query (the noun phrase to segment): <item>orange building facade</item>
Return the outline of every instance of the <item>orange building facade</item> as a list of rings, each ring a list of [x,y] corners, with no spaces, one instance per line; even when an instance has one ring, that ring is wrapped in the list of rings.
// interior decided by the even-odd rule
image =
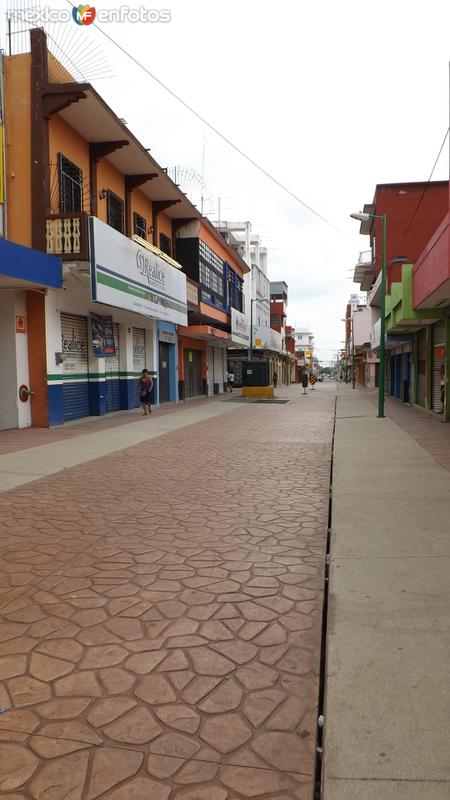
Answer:
[[[62,262],[63,286],[25,291],[24,315],[27,319],[29,382],[33,392],[28,401],[30,425],[45,426],[76,418],[132,408],[138,404],[136,381],[144,366],[154,375],[153,402],[177,402],[190,396],[220,394],[226,383],[226,346],[232,341],[231,308],[243,314],[239,290],[247,266],[192,204],[90,84],[73,82],[50,55],[43,30],[30,31],[31,52],[4,59],[7,228],[4,235],[9,241],[46,254]],[[196,269],[179,241],[196,240],[198,257]],[[111,341],[110,354],[99,348],[95,330],[103,329]],[[205,252],[212,265],[205,264]]]

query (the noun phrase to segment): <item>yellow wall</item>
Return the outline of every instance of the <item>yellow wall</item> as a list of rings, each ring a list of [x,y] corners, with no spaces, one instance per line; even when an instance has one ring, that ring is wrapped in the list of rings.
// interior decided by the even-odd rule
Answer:
[[[131,197],[132,219],[131,218],[132,229],[132,233],[134,232],[133,227],[133,213],[136,212],[145,218],[147,225],[147,230],[152,227],[152,201],[138,189],[132,192]],[[152,243],[152,234],[147,232],[147,240]]]
[[[60,152],[69,159],[83,171],[83,210],[90,212],[89,171],[89,146],[85,139],[77,132],[59,115],[54,115],[49,123],[50,180],[51,206],[54,213],[59,213],[58,155]]]
[[[157,233],[157,245],[159,248],[159,234],[162,233],[169,237],[170,240],[172,240],[172,225],[171,221],[168,216],[164,213],[160,213],[158,216]]]
[[[29,53],[23,55],[5,58],[5,112],[6,132],[5,136],[6,146],[6,187],[8,207],[8,222],[7,235],[10,240],[26,246],[31,246],[31,146],[30,77],[31,57]]]
[[[99,193],[104,189],[109,189],[120,198],[124,201],[125,196],[124,191],[124,177],[108,159],[104,158],[99,161],[97,167],[97,189]],[[98,217],[105,222],[107,221],[107,200],[98,199]]]

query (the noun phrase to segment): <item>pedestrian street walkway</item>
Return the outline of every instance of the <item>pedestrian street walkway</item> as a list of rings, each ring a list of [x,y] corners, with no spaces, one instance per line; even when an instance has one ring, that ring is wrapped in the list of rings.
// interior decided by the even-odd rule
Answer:
[[[0,497],[0,795],[11,800],[263,800],[313,800],[322,608],[335,385],[329,384],[302,398],[299,387],[278,390],[286,404],[207,403],[148,419],[82,433],[0,456],[3,491]]]

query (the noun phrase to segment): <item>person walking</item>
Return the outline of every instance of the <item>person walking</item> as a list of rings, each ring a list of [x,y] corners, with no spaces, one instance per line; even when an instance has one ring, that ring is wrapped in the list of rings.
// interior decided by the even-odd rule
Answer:
[[[146,416],[152,413],[151,410],[150,397],[153,386],[153,380],[147,369],[143,369],[142,374],[138,382],[138,391],[140,403],[143,409],[143,415]]]
[[[277,388],[278,377],[276,372],[274,372],[273,375],[273,382],[274,390],[278,389]]]
[[[227,378],[228,388],[232,394],[234,382],[234,373],[231,369],[228,373]]]
[[[307,394],[307,391],[309,379],[307,371],[305,370],[302,374],[301,380],[301,384],[303,389],[303,394]]]

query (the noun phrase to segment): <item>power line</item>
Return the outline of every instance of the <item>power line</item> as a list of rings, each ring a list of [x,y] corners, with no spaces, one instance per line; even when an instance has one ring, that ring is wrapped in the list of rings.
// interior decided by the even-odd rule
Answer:
[[[446,132],[437,156],[432,169],[429,177],[425,186],[424,187],[418,202],[408,225],[403,235],[402,241],[403,243],[413,223],[419,209],[423,201],[426,192],[428,188],[430,183],[436,167],[438,163],[447,139],[449,132],[449,128],[447,128]]]
[[[353,243],[354,239],[317,211],[305,201],[287,187],[279,180],[235,144],[224,134],[178,95],[125,48],[114,39],[95,22],[91,24],[119,50],[141,69],[190,112],[221,139],[271,181],[320,220]],[[65,1],[73,8],[71,0]]]

